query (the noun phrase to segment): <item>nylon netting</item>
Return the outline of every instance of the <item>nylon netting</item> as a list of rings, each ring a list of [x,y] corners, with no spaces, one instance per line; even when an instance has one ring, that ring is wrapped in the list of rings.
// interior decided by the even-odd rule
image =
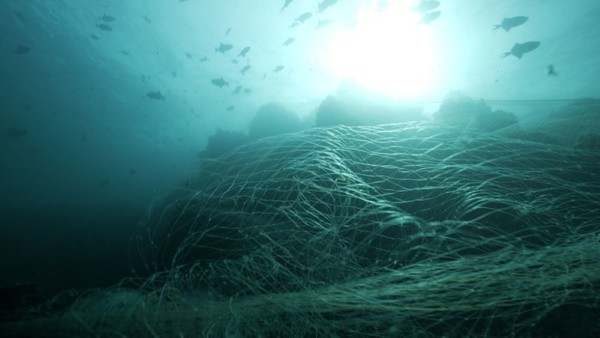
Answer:
[[[171,203],[152,222],[144,239],[153,254],[154,267],[165,270],[154,275],[137,290],[121,288],[82,298],[63,318],[76,318],[62,329],[125,334],[244,337],[375,336],[447,337],[530,336],[547,314],[569,303],[595,308],[600,307],[600,157],[598,153],[421,123],[368,127],[333,127],[260,140],[203,163],[197,181],[171,198]]]

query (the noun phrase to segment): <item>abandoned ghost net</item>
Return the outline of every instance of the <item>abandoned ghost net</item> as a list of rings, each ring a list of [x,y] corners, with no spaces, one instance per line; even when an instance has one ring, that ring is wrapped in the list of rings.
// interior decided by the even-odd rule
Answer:
[[[406,336],[411,337],[526,336],[535,334],[550,313],[570,304],[597,309],[600,305],[600,159],[597,153],[420,123],[371,127],[336,127],[259,140],[204,163],[193,189],[179,193],[148,229],[147,241],[156,267],[166,272],[158,272],[137,289],[121,287],[84,297],[51,324],[68,334],[91,333],[110,336],[116,333],[127,336],[322,337]]]

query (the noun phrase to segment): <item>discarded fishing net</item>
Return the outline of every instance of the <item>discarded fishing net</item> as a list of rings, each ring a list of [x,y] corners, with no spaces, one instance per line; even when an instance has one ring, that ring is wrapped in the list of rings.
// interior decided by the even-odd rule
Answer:
[[[204,162],[196,181],[176,196],[150,223],[142,240],[157,272],[134,289],[130,280],[121,286],[84,296],[62,315],[25,323],[14,329],[53,330],[64,335],[132,336],[289,337],[364,337],[371,336],[444,337],[547,336],[549,317],[572,305],[580,311],[598,311],[600,304],[600,159],[599,153],[454,129],[423,123],[370,127],[334,127],[263,139]]]

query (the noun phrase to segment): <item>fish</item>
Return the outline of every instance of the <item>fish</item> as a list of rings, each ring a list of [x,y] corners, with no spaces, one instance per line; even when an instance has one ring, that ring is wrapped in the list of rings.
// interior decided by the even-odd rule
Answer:
[[[125,56],[129,56],[130,54],[130,52],[126,50],[121,50],[120,53]]]
[[[281,9],[281,13],[282,12],[291,4],[293,0],[285,0],[283,5]]]
[[[337,2],[337,0],[323,0],[318,6],[318,11],[321,13],[325,11],[328,8],[336,4]]]
[[[295,38],[289,38],[285,41],[284,41],[282,45],[284,46],[288,46],[294,42],[295,42]]]
[[[414,7],[412,10],[415,12],[425,13],[432,10],[436,8],[440,5],[440,1],[430,0],[421,0],[418,6]]]
[[[248,46],[244,48],[243,48],[238,55],[238,56],[245,57],[248,52],[249,52],[251,48],[252,47]]]
[[[224,54],[226,52],[232,49],[233,47],[233,45],[232,44],[228,44],[220,43],[219,48],[218,46],[215,50],[215,52],[219,52]]]
[[[193,55],[189,52],[186,52],[185,55],[188,59],[193,59]]]
[[[101,18],[102,21],[107,22],[111,22],[115,21],[115,18],[111,16],[104,14]]]
[[[98,28],[104,31],[110,31],[114,30],[108,25],[104,23],[97,25]]]
[[[150,24],[151,22],[152,24],[152,20],[147,16],[149,15],[145,15],[141,18],[143,18],[145,22]]]
[[[334,22],[333,20],[319,20],[316,27],[317,29],[320,28],[324,27]]]
[[[166,98],[159,92],[161,91],[149,91],[148,93],[147,91],[147,96],[152,99],[159,100],[163,100]]]
[[[284,66],[283,65],[279,65],[275,67],[272,72],[275,74],[276,74],[283,70],[284,68]]]
[[[98,36],[94,34],[90,34],[89,37],[94,40],[99,40],[99,37]]]
[[[211,82],[214,85],[220,88],[224,87],[222,86],[227,86],[230,84],[224,80],[222,76],[221,78],[217,79],[212,79]]]
[[[551,64],[549,65],[548,66],[548,75],[551,76],[557,76],[558,74],[555,70],[553,65]]]
[[[14,139],[23,137],[29,134],[29,131],[25,129],[17,127],[13,127],[8,129],[2,134]]]
[[[231,111],[235,109],[235,106],[231,105],[233,106],[228,106],[226,110],[229,111]]]
[[[504,18],[500,24],[492,26],[494,30],[501,28],[502,28],[507,32],[511,30],[511,29],[521,25],[528,21],[528,17],[524,16],[515,16],[517,17]]]
[[[228,36],[231,31],[232,28],[230,27],[226,30],[225,35],[226,36]]]
[[[296,19],[292,25],[294,27],[300,24],[303,24],[304,22],[312,17],[312,13],[310,12],[304,12],[298,17]]]
[[[534,41],[529,41],[531,42],[519,43],[515,43],[515,44],[509,52],[503,53],[503,57],[506,57],[510,55],[514,55],[516,57],[520,59],[524,54],[532,51],[539,47],[540,43],[542,42]]]
[[[14,52],[16,54],[25,54],[29,52],[30,50],[30,48],[25,46],[19,45],[17,45],[17,47]]]
[[[249,65],[247,65],[243,67],[240,71],[241,74],[244,75],[245,75],[245,73],[252,67]]]
[[[241,86],[243,85],[238,85],[233,91],[232,93],[235,94],[239,94],[243,87]]]
[[[420,22],[422,24],[429,24],[431,23],[438,18],[441,14],[441,12],[439,11],[432,11],[434,12],[430,12],[423,15]]]

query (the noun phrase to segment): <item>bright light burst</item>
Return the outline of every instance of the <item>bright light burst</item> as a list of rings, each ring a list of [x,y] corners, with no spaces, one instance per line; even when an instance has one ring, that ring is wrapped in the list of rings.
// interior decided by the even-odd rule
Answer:
[[[431,27],[420,23],[421,18],[419,14],[411,11],[406,2],[392,5],[382,11],[369,10],[360,13],[358,17],[358,23],[351,29],[338,32],[329,45],[330,49],[325,56],[327,65],[342,79],[349,79],[366,88],[396,98],[413,98],[427,92],[433,82],[435,63],[436,59],[432,39]]]

